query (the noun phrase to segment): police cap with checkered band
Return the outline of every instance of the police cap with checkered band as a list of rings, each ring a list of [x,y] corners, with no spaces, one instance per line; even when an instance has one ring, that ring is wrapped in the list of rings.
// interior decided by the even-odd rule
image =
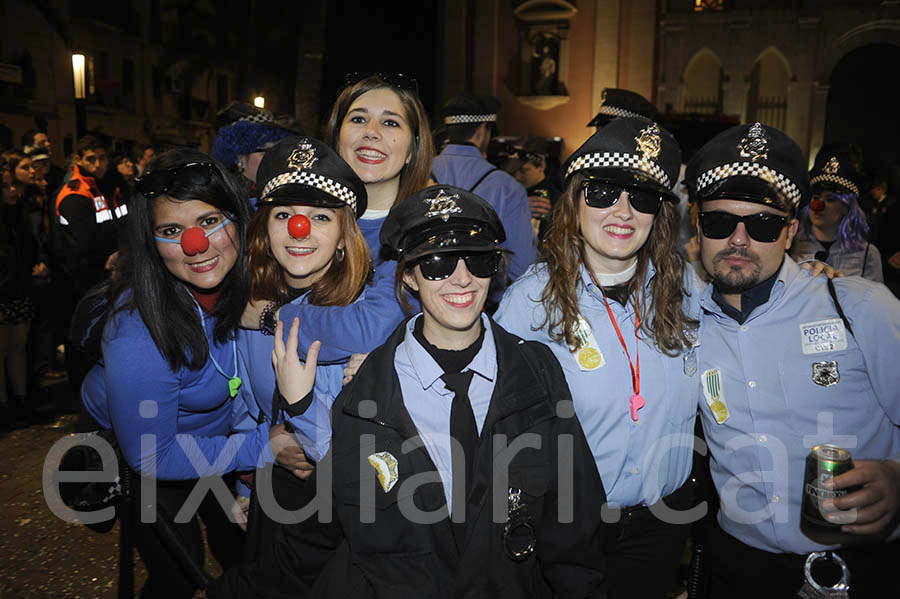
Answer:
[[[821,151],[817,154],[813,169],[809,172],[811,194],[821,191],[832,191],[842,194],[849,194],[860,195],[859,181],[860,177],[859,173],[850,157],[848,152],[837,149]]]
[[[348,205],[359,218],[365,211],[367,204],[367,192],[364,184],[351,168],[338,154],[322,141],[306,136],[285,138],[266,151],[257,172],[258,205],[285,205],[302,204],[338,208]]]
[[[382,225],[380,236],[381,243],[389,249],[392,257],[410,260],[428,254],[448,252],[500,250],[500,245],[506,238],[502,223],[493,208],[479,196],[466,190],[448,185],[434,185],[421,190],[393,207]]]
[[[605,88],[602,93],[602,98],[598,113],[594,117],[586,126],[593,127],[602,127],[616,118],[640,116],[653,120],[657,113],[657,107],[639,94],[629,90],[613,88]]]
[[[497,114],[500,108],[500,103],[498,99],[492,96],[480,95],[469,92],[465,92],[450,99],[441,110],[442,122],[447,125],[482,123],[495,123],[497,119]]]
[[[800,208],[808,201],[809,180],[807,170],[807,163],[799,146],[784,133],[776,128],[758,123],[738,125],[721,133],[708,142],[695,154],[686,167],[685,182],[693,199],[699,202],[715,199],[735,199],[766,205],[791,213]]]
[[[680,199],[671,191],[677,180],[681,163],[681,150],[679,144],[669,132],[651,120],[641,117],[623,117],[613,121],[595,133],[569,157],[564,166],[566,184],[577,172],[591,179],[623,186],[648,190],[660,193],[665,199],[677,203]]]

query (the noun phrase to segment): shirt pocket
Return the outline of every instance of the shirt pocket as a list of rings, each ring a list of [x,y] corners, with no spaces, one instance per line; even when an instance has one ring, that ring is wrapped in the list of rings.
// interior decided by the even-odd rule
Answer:
[[[400,551],[363,554],[356,552],[353,557],[353,565],[358,568],[374,592],[373,596],[395,599],[436,599],[441,597],[438,574],[442,569],[433,551]]]

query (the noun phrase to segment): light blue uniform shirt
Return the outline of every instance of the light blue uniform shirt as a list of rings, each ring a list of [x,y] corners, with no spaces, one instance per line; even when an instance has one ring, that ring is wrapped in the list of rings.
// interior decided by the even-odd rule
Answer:
[[[883,272],[880,252],[874,244],[869,243],[866,248],[859,250],[843,250],[836,241],[829,249],[825,263],[840,271],[846,276],[861,276],[872,281],[883,282]],[[814,259],[817,252],[825,251],[824,247],[817,239],[810,239],[806,240],[795,238],[790,249],[790,256],[797,262]]]
[[[697,373],[690,374],[691,352],[671,357],[658,350],[651,340],[640,338],[640,390],[646,405],[638,411],[638,422],[631,419],[629,407],[633,389],[629,362],[610,320],[601,294],[582,265],[578,297],[580,313],[589,323],[605,364],[594,370],[583,371],[565,342],[552,341],[546,329],[544,308],[539,299],[548,278],[545,264],[539,262],[507,290],[494,319],[506,329],[527,340],[539,341],[549,346],[561,364],[571,391],[577,416],[585,433],[610,502],[621,506],[650,505],[675,491],[686,481],[692,465],[693,437],[697,397]],[[633,362],[635,359],[635,316],[633,307],[609,301]],[[685,298],[685,311],[696,317],[699,291],[703,286],[690,267],[685,267],[685,288],[693,295]],[[645,286],[656,273],[651,265]]]
[[[272,423],[272,401],[276,383],[272,360],[273,337],[264,335],[260,331],[239,329],[237,340],[239,374],[243,383],[234,404],[233,426],[238,432],[253,427],[264,421]],[[341,392],[344,364],[317,365],[313,402],[303,414],[289,418],[307,455],[318,462],[330,448],[331,433],[330,410],[335,398]],[[290,302],[294,305],[306,304],[305,295]],[[329,341],[325,338],[323,345]]]
[[[454,393],[447,388],[440,377],[445,373],[424,347],[415,339],[413,332],[416,319],[423,318],[421,314],[407,321],[407,329],[403,342],[395,349],[394,366],[398,376],[404,404],[442,480],[447,501],[448,512],[452,513],[452,466],[450,436],[450,415]],[[478,429],[480,435],[487,414],[497,377],[497,362],[496,349],[488,317],[482,314],[482,321],[485,331],[481,349],[463,371],[474,371],[468,394]]]
[[[721,397],[728,409],[728,418],[718,425],[701,391],[701,417],[712,456],[711,471],[722,505],[718,518],[723,530],[746,544],[770,552],[807,553],[825,548],[804,536],[799,529],[805,459],[813,445],[830,442],[849,449],[854,459],[883,459],[900,455],[900,379],[896,362],[900,345],[900,304],[884,286],[854,276],[833,280],[840,303],[852,326],[853,336],[846,332],[822,277],[811,277],[787,256],[766,303],[754,309],[742,326],[724,314],[713,299],[711,285],[701,297],[702,314],[699,373],[717,368],[721,381]],[[840,379],[833,385],[823,386],[827,379],[818,362]]]
[[[501,169],[490,174],[472,191],[491,205],[500,218],[506,233],[506,240],[501,246],[513,252],[507,271],[510,280],[518,279],[535,260],[536,250],[534,243],[530,209],[525,188],[506,172]],[[432,172],[439,183],[452,185],[468,190],[485,174],[496,167],[485,159],[476,147],[469,145],[450,144],[433,161]],[[496,293],[491,298],[499,302],[500,294]]]

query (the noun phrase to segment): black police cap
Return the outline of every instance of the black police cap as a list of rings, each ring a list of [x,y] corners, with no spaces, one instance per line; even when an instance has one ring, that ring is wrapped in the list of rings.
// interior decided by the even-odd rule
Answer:
[[[623,117],[613,121],[595,133],[569,157],[564,166],[565,179],[567,183],[574,174],[581,173],[590,178],[624,186],[650,190],[659,193],[669,200],[676,203],[680,200],[672,191],[678,177],[681,163],[681,150],[679,144],[669,132],[651,120],[641,117]]]
[[[388,248],[394,257],[411,260],[427,254],[463,251],[486,251],[499,248],[506,237],[502,223],[493,208],[479,196],[464,189],[448,185],[434,185],[419,191],[393,207],[382,225],[380,236],[381,243]]]
[[[492,123],[496,122],[500,106],[499,100],[492,96],[482,95],[466,92],[450,99],[441,110],[442,121],[446,125],[481,123]]]
[[[258,205],[284,205],[301,204],[338,208],[348,205],[358,217],[364,213],[367,205],[367,192],[364,184],[351,168],[338,154],[322,141],[306,136],[285,138],[266,151],[257,172]]]
[[[586,126],[602,127],[617,118],[641,116],[653,120],[657,113],[657,107],[639,94],[629,90],[613,88],[607,88],[602,91],[600,110]]]
[[[820,190],[827,191],[834,191],[844,194],[849,193],[859,196],[859,189],[860,175],[846,152],[836,151],[820,151],[817,155],[813,168],[809,173],[810,179],[809,183],[812,193]]]
[[[700,202],[720,198],[737,199],[774,207],[787,212],[802,207],[808,198],[808,182],[807,163],[798,145],[779,129],[758,123],[735,126],[719,134],[702,147],[687,164],[685,175],[685,182],[693,198]]]

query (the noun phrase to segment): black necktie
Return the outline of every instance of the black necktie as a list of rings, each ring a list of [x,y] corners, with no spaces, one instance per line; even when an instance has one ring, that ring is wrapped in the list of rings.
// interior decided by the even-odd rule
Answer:
[[[468,389],[474,372],[470,370],[465,372],[446,373],[441,377],[448,389],[455,393],[451,404],[450,427],[450,436],[458,442],[451,444],[453,503],[453,531],[458,550],[461,551],[464,538],[465,524],[466,499],[473,476],[473,463],[478,440],[478,433],[474,415],[468,395]]]

